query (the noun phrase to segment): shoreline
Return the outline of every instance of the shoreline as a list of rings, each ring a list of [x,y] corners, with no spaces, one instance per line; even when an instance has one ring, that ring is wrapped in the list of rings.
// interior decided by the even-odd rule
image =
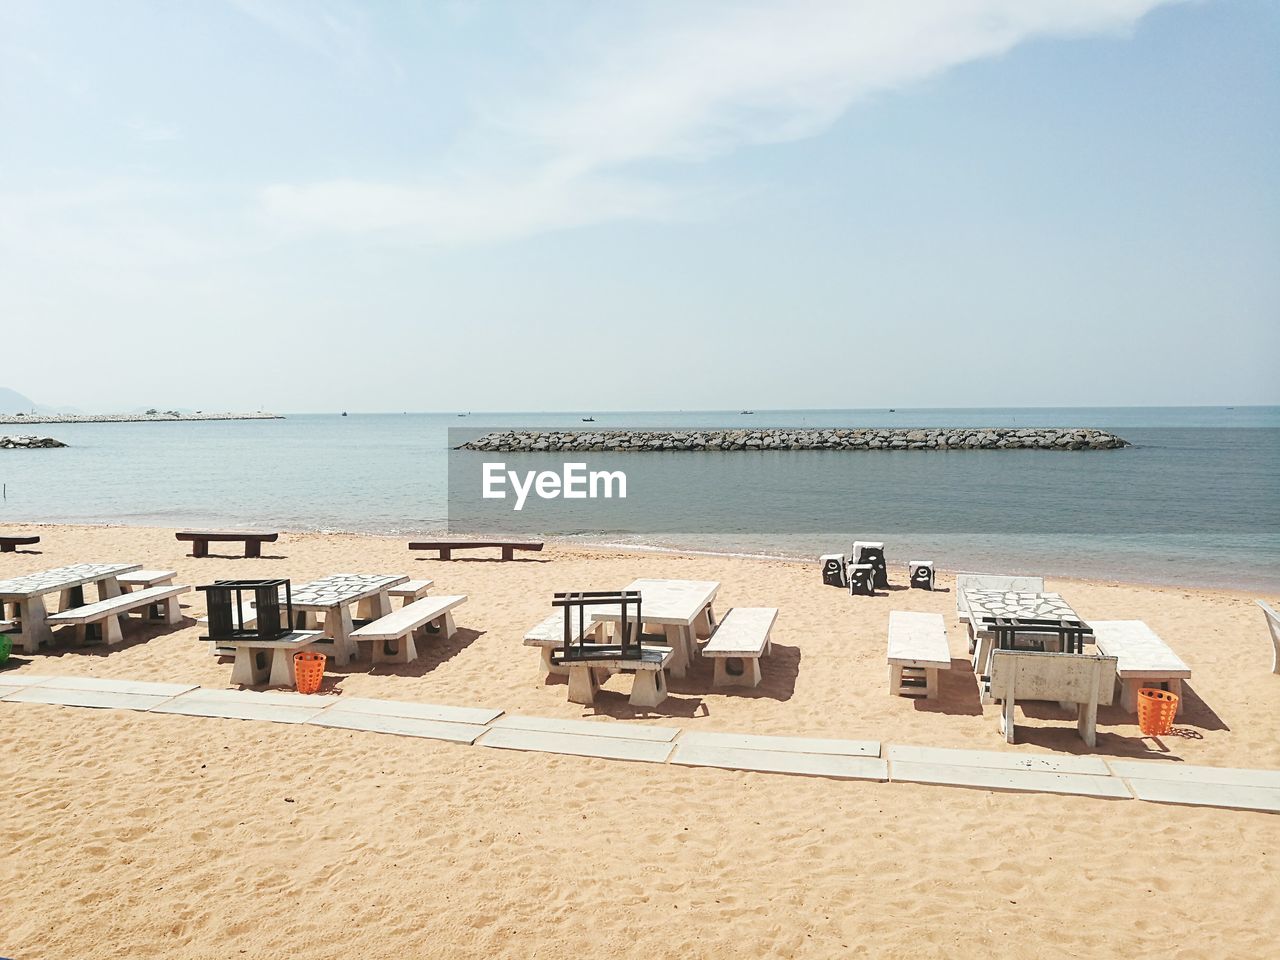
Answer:
[[[64,414],[0,415],[0,424],[9,425],[34,424],[112,423],[215,421],[266,420],[287,419],[284,415],[263,412],[249,413],[201,413],[172,415],[163,413],[153,414]]]
[[[717,550],[656,544],[626,543],[606,539],[594,540],[574,539],[562,536],[544,536],[544,542],[572,553],[604,551],[621,556],[627,555],[777,563],[799,566],[816,566],[818,556],[736,550]],[[1046,568],[1037,568],[1028,574],[1087,586],[1189,591],[1202,595],[1219,595],[1248,600],[1280,598],[1280,588],[1115,578],[1062,573]],[[484,535],[447,533],[437,529],[414,530],[392,533],[337,528],[299,529],[251,521],[234,525],[235,529],[255,530],[269,528],[283,535],[310,538],[335,537],[354,537],[380,541],[406,541],[414,537],[446,536],[461,539],[485,539]],[[18,531],[33,530],[93,530],[120,529],[134,531],[171,531],[179,529],[216,529],[218,524],[175,524],[108,522],[11,521],[4,521],[5,529]],[[949,576],[974,570],[938,564],[937,574]],[[889,568],[906,570],[907,561],[890,559]],[[1012,571],[1021,576],[1029,571]]]

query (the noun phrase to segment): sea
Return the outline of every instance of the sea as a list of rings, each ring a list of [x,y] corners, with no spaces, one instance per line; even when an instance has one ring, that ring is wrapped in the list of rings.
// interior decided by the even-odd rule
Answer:
[[[224,527],[269,527],[289,531],[352,531],[394,535],[492,533],[492,517],[449,486],[459,441],[487,429],[663,429],[869,427],[1092,427],[1113,431],[1132,443],[1125,449],[1098,451],[785,451],[625,454],[632,495],[627,505],[602,502],[567,526],[548,513],[546,536],[635,548],[803,558],[848,551],[853,540],[884,541],[890,563],[929,558],[941,569],[1055,575],[1150,583],[1280,592],[1280,406],[1162,408],[1052,408],[627,412],[296,414],[275,420],[51,424],[0,428],[0,432],[49,434],[69,444],[65,449],[0,452],[0,521]],[[538,529],[538,515],[520,515],[522,533]]]

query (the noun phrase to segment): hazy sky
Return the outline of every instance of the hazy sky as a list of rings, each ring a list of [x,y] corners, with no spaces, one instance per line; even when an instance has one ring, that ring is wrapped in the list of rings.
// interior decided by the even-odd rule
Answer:
[[[609,409],[1280,403],[1280,5],[1270,0],[833,0],[829,2],[449,2],[0,0],[0,382],[44,403],[107,411],[141,406],[305,410]]]

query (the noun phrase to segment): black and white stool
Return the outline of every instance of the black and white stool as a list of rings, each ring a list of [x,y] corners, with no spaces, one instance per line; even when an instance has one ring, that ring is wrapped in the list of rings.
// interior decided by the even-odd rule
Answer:
[[[850,560],[850,564],[870,564],[874,569],[874,576],[873,580],[875,588],[888,589],[887,564],[885,559],[883,542],[859,542],[853,544]]]
[[[847,569],[849,591],[851,595],[860,595],[875,596],[874,577],[874,567],[869,564],[850,564]]]
[[[820,557],[823,583],[827,585],[841,587],[847,586],[847,580],[845,574],[845,558],[840,554],[827,554]]]
[[[935,574],[933,561],[909,561],[909,584],[911,588],[928,590],[932,591],[934,587]]]

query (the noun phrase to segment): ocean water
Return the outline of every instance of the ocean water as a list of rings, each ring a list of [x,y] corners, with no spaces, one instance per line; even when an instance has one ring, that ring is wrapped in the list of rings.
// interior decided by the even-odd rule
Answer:
[[[1280,591],[1280,407],[776,411],[718,411],[533,414],[308,414],[272,421],[44,425],[0,430],[56,436],[71,446],[57,451],[0,451],[0,521],[278,527],[285,530],[351,530],[401,535],[489,530],[494,520],[449,487],[450,431],[503,427],[610,428],[940,426],[1086,426],[1114,430],[1134,444],[1125,450],[1088,452],[1020,451],[781,452],[625,455],[633,494],[626,504],[601,504],[567,522],[555,513],[521,515],[517,529],[634,546],[804,557],[847,549],[853,539],[885,540],[890,560],[933,559],[941,568],[1037,573]]]

